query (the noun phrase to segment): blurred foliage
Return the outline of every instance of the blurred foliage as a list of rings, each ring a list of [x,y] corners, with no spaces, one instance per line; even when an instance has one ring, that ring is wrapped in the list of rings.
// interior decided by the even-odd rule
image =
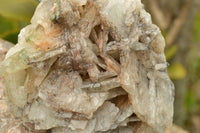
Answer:
[[[186,70],[182,64],[178,63],[174,63],[168,67],[168,73],[171,79],[177,80],[182,79],[185,77],[186,77],[187,72],[186,71]]]
[[[172,63],[168,68],[168,73],[171,79],[175,80],[179,80],[185,78],[187,74],[187,72],[183,65],[180,63]],[[166,60],[169,62],[171,61],[176,54],[178,49],[178,45],[177,44],[173,44],[173,45],[165,49]]]
[[[199,53],[200,49],[200,11],[197,13],[196,14],[194,20],[192,36],[192,40],[191,47],[188,53],[189,59],[190,61],[188,67],[188,73],[189,71],[188,80],[189,80],[188,89],[186,94],[185,105],[185,109],[186,107],[188,117],[186,125],[191,132],[199,132],[199,130],[197,131],[194,130],[194,125],[199,125],[200,123],[195,123],[194,118],[199,118],[200,120],[200,51]]]
[[[187,71],[183,65],[181,63],[173,62],[168,68],[168,73],[171,79],[174,80],[179,80],[185,78],[187,75]],[[172,62],[171,61],[176,54],[178,49],[178,45],[177,44],[173,44],[172,46],[165,48],[165,53],[166,59],[168,62]]]
[[[199,42],[200,40],[200,13],[197,13],[195,17],[194,25],[193,30],[193,41],[195,42]]]
[[[191,90],[190,89],[187,93],[186,97],[186,101],[185,102],[186,108],[189,114],[191,114],[193,109],[195,108],[197,103],[194,92]]]
[[[178,47],[177,45],[173,45],[170,47],[165,49],[165,52],[166,60],[169,61],[174,57],[177,51]]]
[[[1,0],[0,9],[0,14],[5,17],[7,18],[11,18],[16,20],[21,21],[29,22],[33,13],[38,2],[35,0]]]
[[[200,49],[200,12],[198,12],[195,16],[193,27],[192,39],[193,43],[192,49],[190,50],[189,54],[189,58],[191,61],[191,63],[189,65],[189,70],[188,70],[190,73],[189,77],[190,83],[188,87],[188,89],[186,101],[186,108],[189,114],[199,114],[200,116],[200,51],[199,53]]]
[[[0,38],[2,38],[9,41],[14,43],[15,45],[17,42],[17,37],[21,29],[30,23],[30,20],[38,3],[39,3],[38,0],[0,0]]]

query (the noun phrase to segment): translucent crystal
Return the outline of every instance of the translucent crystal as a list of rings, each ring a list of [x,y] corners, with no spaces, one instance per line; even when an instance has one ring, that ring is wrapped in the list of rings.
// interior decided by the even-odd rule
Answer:
[[[25,122],[31,123],[36,129],[49,130],[54,133],[66,132],[67,133],[113,133],[118,132],[122,133],[137,132],[164,132],[165,128],[171,126],[172,122],[173,114],[174,87],[167,74],[167,64],[164,53],[165,42],[158,27],[152,23],[150,15],[144,10],[140,0],[97,0],[93,1],[89,0],[43,0],[38,6],[32,19],[30,25],[21,30],[19,35],[18,44],[9,50],[4,61],[0,65],[0,73],[4,76],[6,88],[6,93],[9,100],[9,104],[13,114]]]

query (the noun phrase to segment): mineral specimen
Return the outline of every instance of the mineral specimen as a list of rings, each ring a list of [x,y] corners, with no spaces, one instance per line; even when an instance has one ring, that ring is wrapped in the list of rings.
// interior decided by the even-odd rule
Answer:
[[[6,88],[6,94],[9,100],[10,108],[14,116],[19,118],[26,122],[34,124],[36,129],[41,130],[51,130],[52,133],[115,133],[150,132],[162,133],[166,127],[171,126],[173,114],[174,88],[167,74],[167,63],[165,59],[164,52],[165,42],[158,27],[151,22],[151,17],[144,9],[140,0],[42,0],[35,12],[30,25],[21,30],[19,37],[18,44],[9,50],[4,61],[0,64],[0,73],[4,76]]]

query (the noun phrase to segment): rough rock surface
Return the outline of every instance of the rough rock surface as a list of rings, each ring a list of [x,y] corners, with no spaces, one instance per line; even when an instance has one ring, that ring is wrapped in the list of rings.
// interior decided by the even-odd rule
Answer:
[[[140,133],[145,132],[152,133],[156,132],[163,133],[165,128],[171,126],[173,117],[174,87],[167,74],[167,63],[165,59],[164,52],[165,42],[158,27],[151,22],[151,17],[144,9],[140,0],[43,0],[38,6],[32,19],[30,25],[21,30],[19,37],[18,44],[9,50],[4,61],[0,65],[0,74],[4,75],[4,79],[6,88],[5,91],[9,101],[10,109],[13,115],[23,121],[23,123],[30,123],[38,130],[45,130],[54,133],[59,133],[63,132],[68,133],[128,133],[136,132]]]

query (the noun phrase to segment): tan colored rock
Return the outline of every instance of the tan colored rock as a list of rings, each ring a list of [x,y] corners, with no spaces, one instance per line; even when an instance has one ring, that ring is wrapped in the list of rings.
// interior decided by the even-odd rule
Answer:
[[[165,133],[189,133],[189,132],[181,128],[176,125],[174,125],[170,128],[166,129]]]

